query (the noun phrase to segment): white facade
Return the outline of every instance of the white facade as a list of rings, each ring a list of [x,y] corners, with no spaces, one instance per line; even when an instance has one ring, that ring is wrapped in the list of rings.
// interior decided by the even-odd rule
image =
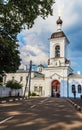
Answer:
[[[51,35],[50,40],[50,57],[48,61],[48,67],[44,68],[43,65],[39,65],[37,73],[36,71],[32,71],[31,74],[31,82],[30,91],[33,92],[37,93],[38,95],[48,97],[48,96],[67,97],[72,97],[74,96],[73,91],[74,86],[76,91],[76,96],[79,97],[82,95],[82,77],[81,75],[73,74],[73,71],[70,65],[70,61],[68,59],[68,49],[69,41],[64,33],[61,29],[62,25],[62,20],[59,18],[57,22],[57,26],[58,28],[56,32]],[[28,75],[28,71],[22,71],[21,70],[16,73],[13,73],[7,74],[6,81],[11,80],[14,76],[14,79],[20,82],[21,77],[22,77],[22,81],[21,82],[23,85],[23,94],[25,89],[26,83],[26,78]],[[27,86],[27,92],[29,88],[29,82]],[[81,90],[79,89],[79,93],[78,90],[78,84],[81,89]]]

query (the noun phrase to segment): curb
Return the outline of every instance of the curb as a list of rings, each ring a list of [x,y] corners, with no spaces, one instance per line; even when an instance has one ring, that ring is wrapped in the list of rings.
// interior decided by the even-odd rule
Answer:
[[[82,112],[82,110],[81,106],[78,105],[71,100],[69,99],[66,100],[71,103],[75,108],[77,111]]]
[[[23,98],[18,98],[14,99],[4,100],[0,101],[0,103],[4,103],[17,101],[27,100],[29,98],[25,97]]]

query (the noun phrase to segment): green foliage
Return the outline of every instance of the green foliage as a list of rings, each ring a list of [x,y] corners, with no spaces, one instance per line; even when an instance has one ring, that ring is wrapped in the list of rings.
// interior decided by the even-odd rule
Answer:
[[[25,26],[25,23],[28,27],[28,28],[32,27],[33,23],[34,25],[34,20],[39,16],[41,16],[44,20],[48,15],[52,15],[52,5],[54,4],[54,0],[6,0],[6,4],[4,4],[4,0],[1,0],[0,9],[0,24],[2,29],[11,36],[12,36],[12,38],[17,35],[18,32],[20,32],[24,24]]]
[[[21,59],[20,58],[19,54],[20,54],[18,50],[17,49],[18,45],[13,41],[12,41],[5,36],[3,41],[1,38],[0,41],[0,72],[1,74],[4,69],[6,72],[15,72],[18,68],[20,64]]]
[[[29,94],[31,95],[29,96],[40,96],[38,95],[34,92],[33,92]]]
[[[9,72],[15,72],[18,68],[20,64],[20,58],[19,54],[20,54],[18,50],[17,38],[17,34],[27,25],[28,28],[31,28],[33,26],[34,22],[35,19],[39,16],[41,16],[44,20],[48,15],[52,15],[52,6],[54,2],[54,0],[0,0],[0,74],[4,69],[4,71]]]
[[[22,85],[16,81],[10,80],[6,83],[6,87],[8,87],[12,89],[21,89],[22,87]]]
[[[1,4],[0,7],[0,72],[1,74],[3,70],[7,72],[15,72],[18,68],[20,64],[21,59],[20,58],[19,54],[20,54],[18,50],[18,44],[16,43],[17,39],[16,36],[17,38],[17,29],[16,31],[14,27],[16,27],[12,21],[9,14],[6,14],[6,11],[9,11],[6,6],[7,5]],[[10,22],[12,22],[12,26],[11,24]]]

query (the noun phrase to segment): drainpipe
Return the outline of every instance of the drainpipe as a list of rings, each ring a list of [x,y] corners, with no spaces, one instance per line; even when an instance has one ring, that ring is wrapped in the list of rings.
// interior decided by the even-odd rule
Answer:
[[[67,77],[67,98],[69,98],[69,77]]]

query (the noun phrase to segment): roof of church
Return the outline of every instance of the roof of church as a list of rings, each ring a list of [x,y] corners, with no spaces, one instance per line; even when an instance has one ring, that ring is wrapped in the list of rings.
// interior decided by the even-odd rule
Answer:
[[[15,72],[17,73],[27,73],[29,70],[20,69]]]
[[[82,78],[82,75],[78,74],[74,74],[72,72],[69,76],[69,78]]]
[[[59,31],[59,32],[52,33],[51,38],[52,39],[53,38],[66,37],[65,33],[63,31]]]
[[[31,72],[35,74],[35,77],[41,77],[45,74],[43,74],[37,71],[33,70]],[[18,69],[16,73],[28,73],[29,71],[30,70],[19,69],[19,71]]]
[[[59,31],[57,32],[52,33],[51,38],[49,39],[58,38],[65,37],[67,40],[69,44],[69,41],[64,32],[63,31]]]
[[[40,64],[40,65],[37,66],[39,67],[43,67],[44,69],[44,65]]]

